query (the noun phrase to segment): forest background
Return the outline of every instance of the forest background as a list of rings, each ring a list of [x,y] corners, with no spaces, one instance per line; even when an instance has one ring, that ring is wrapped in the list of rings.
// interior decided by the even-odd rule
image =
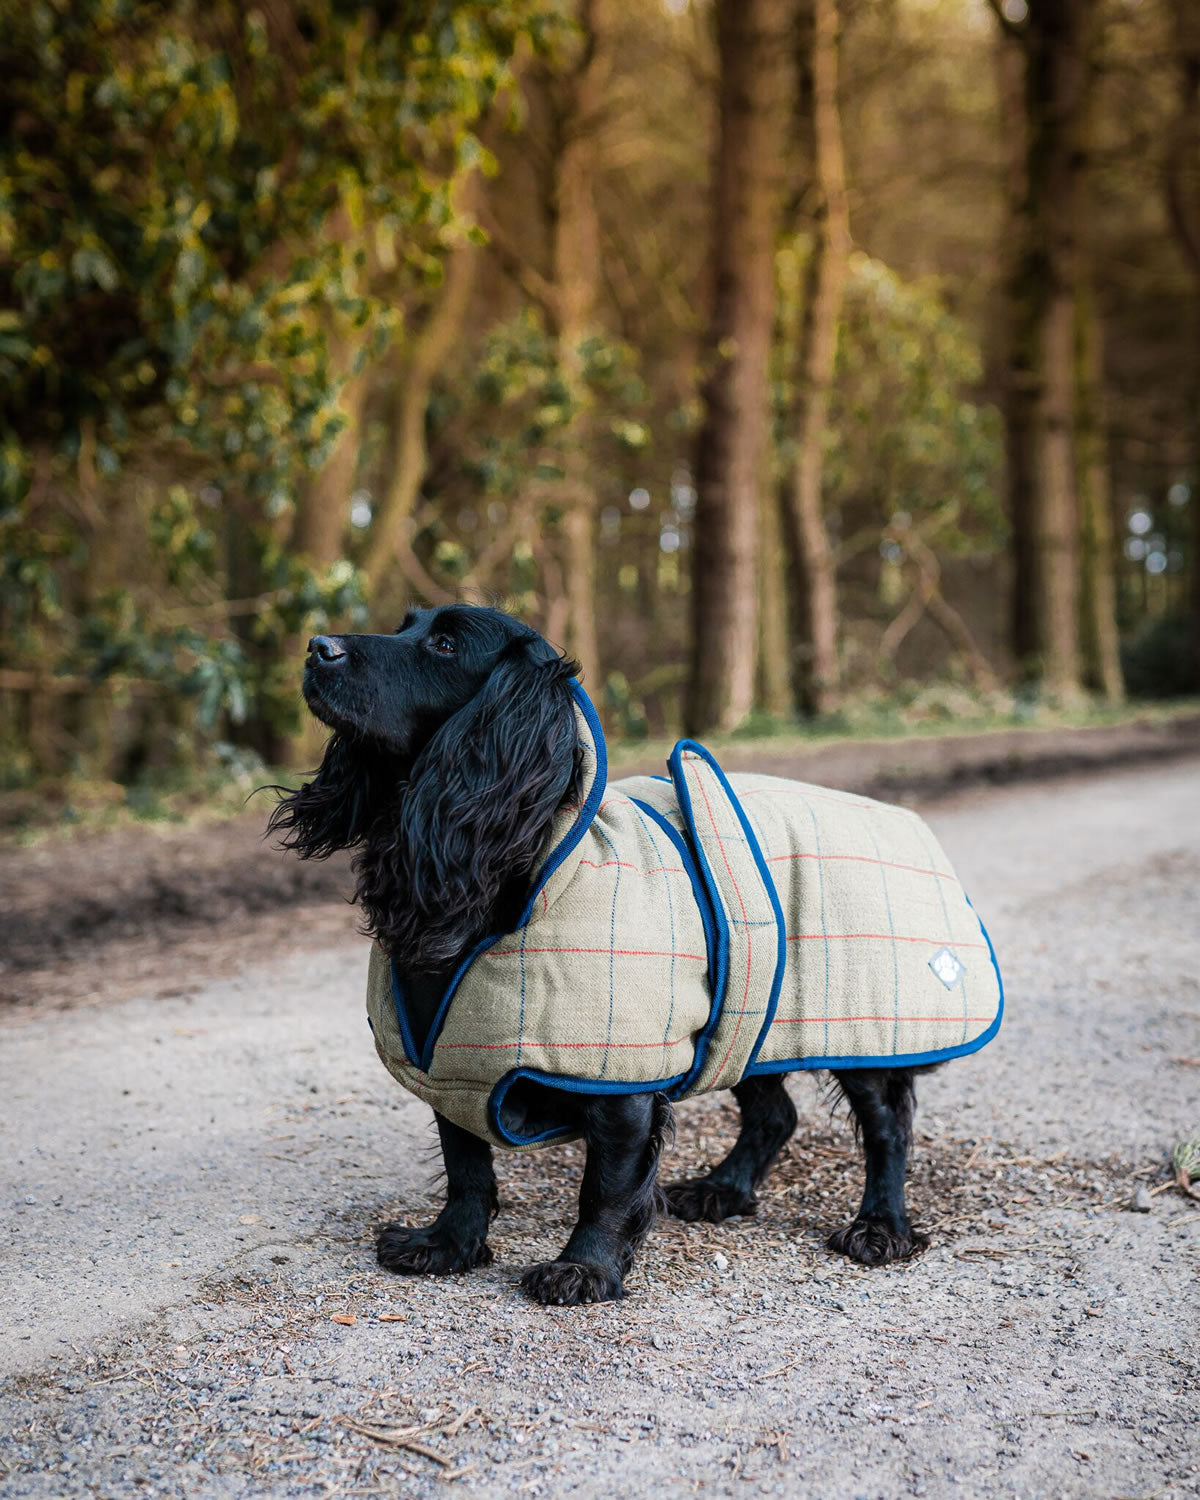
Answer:
[[[238,775],[313,758],[298,712],[304,641],[312,632],[394,627],[410,604],[466,598],[506,604],[575,656],[615,736],[1008,719],[1200,690],[1200,11],[1191,0],[310,0],[2,0],[0,31],[0,790],[103,787],[118,800],[196,766]]]

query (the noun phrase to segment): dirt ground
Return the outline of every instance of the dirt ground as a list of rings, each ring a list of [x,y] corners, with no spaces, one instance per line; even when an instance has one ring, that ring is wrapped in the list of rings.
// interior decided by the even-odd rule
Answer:
[[[434,1495],[451,1483],[474,1495],[777,1494],[792,1496],[1181,1497],[1200,1494],[1200,1204],[1164,1187],[1170,1145],[1200,1127],[1200,757],[945,796],[925,809],[989,925],[1007,982],[1006,1025],[990,1047],[923,1080],[909,1200],[934,1247],[902,1267],[867,1272],[827,1253],[822,1236],[854,1211],[861,1179],[852,1136],[809,1078],[792,1081],[802,1124],[752,1217],[713,1227],[660,1221],[620,1304],[577,1310],[533,1307],[515,1286],[522,1266],[553,1254],[568,1234],[582,1163],[578,1146],[503,1158],[493,1266],[466,1277],[407,1281],[379,1271],[371,1254],[370,1227],[389,1215],[425,1219],[438,1203],[428,1111],[393,1084],[374,1058],[361,1006],[366,953],[344,901],[345,867],[298,867],[260,847],[248,823],[163,840],[150,834],[4,853],[6,1010],[0,1023],[0,1173],[10,1208],[0,1251],[0,1492],[4,1497]],[[680,1107],[668,1179],[714,1159],[731,1140],[735,1114],[724,1094]],[[50,907],[79,912],[90,897],[94,916],[33,931]],[[1128,1208],[1138,1185],[1153,1191],[1148,1213]],[[283,906],[269,892],[298,879]],[[141,893],[162,891],[152,916]]]

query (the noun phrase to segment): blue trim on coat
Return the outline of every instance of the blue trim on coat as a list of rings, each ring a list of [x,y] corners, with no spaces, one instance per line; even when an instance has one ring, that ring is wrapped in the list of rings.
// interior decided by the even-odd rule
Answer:
[[[594,782],[573,826],[543,864],[532,886],[527,903],[515,927],[483,938],[465,958],[453,976],[434,1014],[422,1053],[418,1059],[407,1016],[402,985],[393,960],[391,964],[393,996],[400,1031],[408,1061],[425,1073],[429,1072],[437,1042],[456,991],[469,967],[479,955],[526,925],[533,911],[537,899],[548,880],[584,836],[596,816],[607,785],[607,751],[602,726],[593,704],[577,679],[571,677],[569,684],[573,700],[582,713],[593,738],[597,764]]]
[[[410,1064],[419,1066],[419,1053],[411,1029],[404,1000],[403,986],[394,962],[389,959],[389,964],[393,1002],[405,1055]]]
[[[708,961],[708,976],[711,991],[715,993],[718,955],[717,950],[717,929],[709,894],[702,880],[691,851],[682,835],[663,813],[636,797],[630,797],[633,804],[656,824],[668,838],[681,859],[692,886],[694,898],[703,923]]]
[[[521,1078],[569,1092],[596,1095],[625,1095],[662,1092],[675,1099],[686,1089],[687,1074],[681,1074],[664,1080],[636,1083],[581,1079],[528,1068],[517,1068],[508,1073],[494,1086],[488,1101],[488,1114],[494,1134],[507,1144],[516,1147],[534,1145],[576,1135],[570,1126],[548,1130],[526,1137],[518,1137],[502,1125],[500,1114],[508,1089]],[[812,1058],[783,1060],[773,1063],[754,1063],[744,1071],[746,1076],[826,1069],[915,1067],[946,1061],[978,1050],[995,1036],[1002,1022],[1004,1005],[1003,982],[990,935],[971,905],[986,943],[999,988],[998,1014],[987,1030],[972,1042],[932,1052],[904,1055],[886,1055],[875,1058]]]
[[[775,1017],[787,963],[787,937],[785,920],[777,890],[759,843],[747,815],[721,767],[707,748],[693,741],[683,741],[682,744],[703,758],[715,774],[738,818],[768,897],[776,921],[777,935],[776,965],[765,1016],[744,1072],[748,1072],[753,1065],[764,1042]],[[678,744],[673,755],[680,750]]]
[[[525,1138],[515,1136],[502,1125],[500,1113],[507,1091],[519,1080],[525,1079],[568,1092],[592,1095],[629,1095],[647,1093],[669,1092],[679,1084],[685,1075],[680,1074],[665,1080],[642,1083],[628,1083],[610,1080],[585,1080],[522,1067],[505,1074],[493,1088],[489,1096],[487,1110],[493,1132],[508,1145],[525,1146],[577,1135],[577,1131],[570,1126],[544,1131]]]
[[[729,971],[730,929],[723,902],[700,840],[696,834],[691,798],[682,767],[682,752],[687,749],[699,749],[707,756],[708,752],[690,740],[680,740],[667,761],[680,812],[691,837],[696,863],[703,880],[717,930],[717,965],[715,982],[711,986],[711,1004],[709,1018],[696,1039],[692,1065],[673,1097],[680,1097],[690,1087],[702,1070],[712,1038],[719,1024],[725,1002]]]
[[[854,1068],[896,1068],[924,1066],[951,1060],[978,1051],[996,1036],[1002,1023],[1004,1010],[1004,985],[993,945],[987,929],[964,891],[964,896],[975,917],[988,948],[990,960],[996,976],[999,992],[997,1014],[987,1029],[972,1041],[943,1049],[922,1053],[873,1057],[834,1057],[791,1059],[781,1059],[775,1062],[757,1063],[747,1068],[745,1076],[824,1069],[847,1070]]]

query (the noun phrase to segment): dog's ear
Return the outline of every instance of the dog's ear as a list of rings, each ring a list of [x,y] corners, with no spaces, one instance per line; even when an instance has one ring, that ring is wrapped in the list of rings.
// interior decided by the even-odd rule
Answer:
[[[281,847],[297,852],[301,858],[325,858],[337,851],[360,844],[380,810],[380,801],[397,795],[401,787],[384,785],[382,769],[371,755],[336,733],[329,741],[321,765],[313,779],[293,792],[280,787],[266,788],[282,794],[266,825],[269,834],[282,834]]]
[[[435,968],[453,961],[483,931],[504,884],[532,871],[552,818],[571,785],[575,770],[576,724],[569,682],[578,665],[555,654],[540,637],[518,639],[508,648],[477,695],[443,725],[416,761],[399,813],[394,845],[375,854],[372,840],[358,860],[359,892],[370,928],[404,967]],[[376,911],[371,888],[385,886],[380,856],[404,884],[398,909],[381,900]]]

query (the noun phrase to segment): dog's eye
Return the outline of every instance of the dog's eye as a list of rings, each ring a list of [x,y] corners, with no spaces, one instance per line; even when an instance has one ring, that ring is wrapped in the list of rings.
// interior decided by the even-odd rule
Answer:
[[[451,637],[443,633],[431,638],[431,645],[434,651],[441,655],[448,656],[454,655],[456,651],[456,643]]]

